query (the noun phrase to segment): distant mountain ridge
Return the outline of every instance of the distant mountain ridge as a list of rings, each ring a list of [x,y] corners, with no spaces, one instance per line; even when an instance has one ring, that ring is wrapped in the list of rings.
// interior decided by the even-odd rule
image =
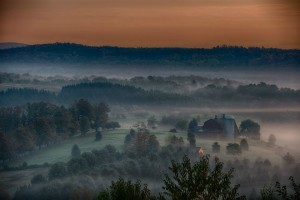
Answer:
[[[270,48],[261,48],[255,47],[249,48],[232,46],[218,46],[210,49],[200,48],[139,48],[117,47],[104,46],[100,47],[88,46],[70,43],[55,43],[51,44],[47,44],[31,45],[18,48],[0,49],[0,63],[36,63],[55,64],[59,63],[64,64],[99,64],[144,65],[179,65],[215,67],[221,67],[232,66],[237,67],[250,66],[291,66],[300,68],[300,50],[294,49],[289,50]]]
[[[4,43],[0,43],[0,49],[6,49],[15,48],[28,46],[28,44],[21,43],[11,42],[2,42]]]

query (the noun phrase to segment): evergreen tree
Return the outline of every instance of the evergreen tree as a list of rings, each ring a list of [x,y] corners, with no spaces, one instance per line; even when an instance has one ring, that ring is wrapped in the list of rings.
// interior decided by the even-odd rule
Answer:
[[[77,144],[74,144],[71,151],[71,156],[74,158],[79,157],[81,153],[81,152]]]
[[[220,151],[220,144],[219,146],[218,142],[215,142],[212,146],[212,151],[215,153],[219,153]]]
[[[108,120],[109,120],[108,113],[109,111],[110,113],[110,109],[109,107],[106,103],[102,102],[97,104],[96,104],[93,106],[94,110],[94,127],[96,130],[96,132],[99,128],[100,127],[104,128],[105,124],[107,124]]]
[[[190,147],[195,147],[196,145],[195,133],[197,128],[198,124],[197,120],[194,117],[190,122],[188,126],[188,133],[187,138],[190,144]]]
[[[106,189],[106,190],[99,193],[97,197],[97,200],[148,200],[152,200],[157,199],[153,196],[152,196],[150,191],[147,187],[147,185],[142,186],[139,180],[135,183],[130,182],[132,181],[125,181],[124,179],[120,178],[119,180],[115,182],[113,181],[109,189]]]
[[[249,150],[249,146],[247,140],[243,138],[240,143],[240,146],[241,150],[245,150],[248,151]]]
[[[83,135],[89,131],[90,126],[90,122],[88,118],[89,117],[84,116],[80,118],[80,130],[82,135]]]
[[[99,141],[102,140],[102,134],[99,130],[98,132],[97,130],[96,134],[95,138],[96,136],[95,141]]]
[[[268,142],[270,146],[274,146],[276,144],[276,140],[277,140],[275,136],[276,135],[271,134],[268,139]]]

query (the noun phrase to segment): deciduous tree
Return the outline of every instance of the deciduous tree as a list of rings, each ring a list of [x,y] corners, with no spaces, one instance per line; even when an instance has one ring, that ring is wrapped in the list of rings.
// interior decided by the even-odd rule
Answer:
[[[233,169],[227,172],[223,173],[223,163],[218,160],[220,159],[216,158],[215,159],[214,169],[210,169],[209,158],[207,155],[200,158],[200,160],[193,164],[187,156],[184,157],[181,163],[177,163],[174,160],[169,168],[173,174],[172,179],[169,175],[165,175],[164,186],[165,194],[170,197],[174,200],[191,199],[207,199],[211,200],[228,199],[246,199],[242,196],[239,196],[238,191],[239,185],[231,186],[231,179],[233,175]]]

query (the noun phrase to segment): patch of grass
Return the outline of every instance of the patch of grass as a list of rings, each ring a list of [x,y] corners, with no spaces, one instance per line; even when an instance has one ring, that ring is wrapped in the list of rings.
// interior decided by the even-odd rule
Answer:
[[[95,141],[95,132],[91,132],[84,136],[79,136],[68,139],[49,147],[33,153],[17,161],[10,164],[12,166],[16,166],[21,165],[25,160],[29,165],[38,164],[61,162],[67,162],[71,157],[71,149],[74,144],[78,145],[82,153],[85,152],[89,152],[95,149],[101,149],[107,145],[111,144],[115,146],[119,151],[122,151],[125,136],[129,133],[130,129],[114,129],[116,130],[103,131],[103,137],[101,141]],[[280,155],[275,154],[274,150],[265,147],[261,143],[253,141],[249,141],[249,151],[244,151],[239,155],[227,155],[226,151],[226,147],[228,143],[234,142],[238,143],[240,142],[239,138],[234,141],[202,138],[196,138],[197,144],[196,142],[197,147],[201,147],[205,149],[205,153],[213,156],[217,156],[224,161],[229,160],[233,160],[237,159],[241,160],[245,158],[251,162],[255,162],[255,160],[259,157],[263,159],[269,159],[273,165],[281,165],[282,159]],[[150,130],[150,133],[155,135],[162,146],[166,145],[166,139],[168,136],[173,134],[167,131],[158,129],[153,129],[155,130]],[[221,152],[217,154],[213,153],[211,147],[214,142],[218,142],[221,147]],[[183,137],[185,145],[188,145],[188,141],[186,139],[186,132],[179,132],[174,134],[175,135],[178,137]]]
[[[109,144],[114,145],[117,149],[121,150],[124,141],[125,135],[130,131],[126,129],[117,129],[115,130],[103,131],[103,137],[101,141],[95,141],[95,132],[92,132],[84,136],[80,136],[67,139],[49,147],[35,152],[27,156],[26,156],[19,160],[10,164],[12,166],[16,166],[21,165],[25,160],[29,165],[38,164],[61,162],[67,162],[71,157],[71,149],[74,144],[78,145],[82,153],[91,151],[94,149],[101,149]]]

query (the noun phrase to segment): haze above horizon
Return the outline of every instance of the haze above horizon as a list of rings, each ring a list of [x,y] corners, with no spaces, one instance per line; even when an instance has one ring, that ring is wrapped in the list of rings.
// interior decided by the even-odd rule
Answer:
[[[258,46],[281,48],[300,48],[300,28],[299,24],[300,14],[300,3],[296,0],[229,0],[225,1],[217,0],[189,0],[185,1],[173,0],[160,1],[156,0],[116,0],[112,1],[98,0],[46,0],[42,1],[36,0],[1,0],[0,5],[0,42],[18,42],[30,44],[61,42],[69,42],[95,46],[151,47],[202,47],[207,48],[219,45]]]

